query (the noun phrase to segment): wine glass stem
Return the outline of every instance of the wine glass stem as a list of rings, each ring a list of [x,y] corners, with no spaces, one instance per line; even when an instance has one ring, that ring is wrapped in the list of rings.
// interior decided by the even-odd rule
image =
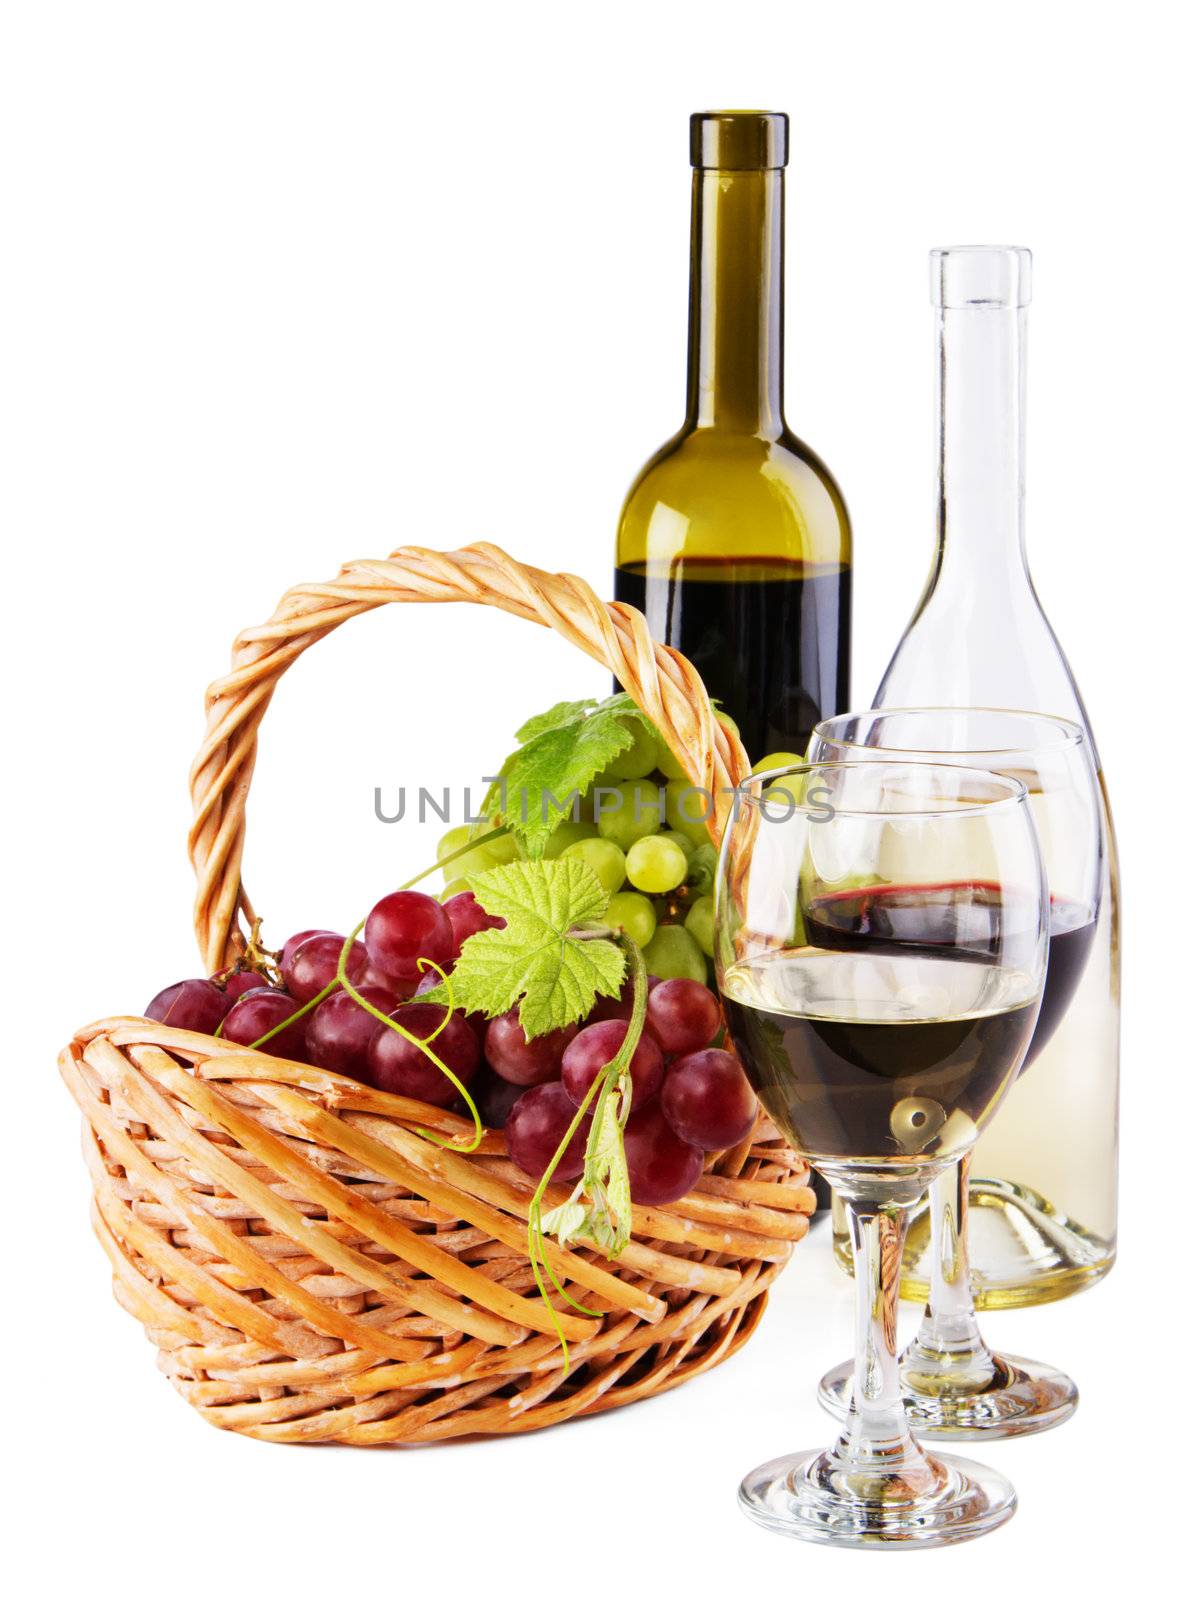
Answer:
[[[983,1387],[994,1379],[994,1360],[979,1331],[973,1304],[968,1251],[968,1231],[971,1153],[951,1167],[943,1169],[933,1182],[929,1193],[931,1256],[929,1296],[919,1331],[903,1358],[907,1377],[953,1378],[958,1386]]]
[[[846,1197],[856,1284],[856,1343],[852,1397],[844,1428],[833,1454],[847,1471],[892,1474],[923,1461],[923,1453],[910,1434],[903,1408],[898,1364],[897,1331],[901,1263],[905,1235],[913,1206]]]

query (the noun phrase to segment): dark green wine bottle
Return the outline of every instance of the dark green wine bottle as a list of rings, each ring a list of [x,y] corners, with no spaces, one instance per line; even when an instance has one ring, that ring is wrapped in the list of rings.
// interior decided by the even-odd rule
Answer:
[[[851,533],[843,498],[828,468],[788,428],[783,417],[782,362],[783,195],[789,120],[780,112],[701,112],[690,118],[693,177],[687,412],[683,428],[647,462],[628,493],[618,528],[615,596],[644,610],[657,639],[683,650],[737,724],[753,761],[776,750],[803,753],[814,722],[846,708],[849,685]]]

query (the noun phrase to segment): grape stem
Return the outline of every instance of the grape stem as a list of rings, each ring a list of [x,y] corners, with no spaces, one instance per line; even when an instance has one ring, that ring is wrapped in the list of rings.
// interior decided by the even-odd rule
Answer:
[[[512,833],[511,825],[505,824],[488,831],[445,855],[399,886],[398,893],[412,888],[435,871],[461,857],[479,849],[486,840],[490,841]]]
[[[313,1011],[318,1005],[340,986],[337,976],[307,1002],[269,1030],[252,1044],[249,1048],[257,1050]],[[224,1017],[215,1036],[222,1037],[221,1028],[224,1024]]]
[[[473,1137],[469,1143],[444,1140],[430,1130],[421,1128],[414,1129],[421,1137],[446,1149],[470,1153],[478,1148],[484,1137],[483,1125],[476,1103],[458,1077],[430,1047],[430,1043],[448,1024],[455,1006],[449,978],[437,964],[424,958],[419,958],[418,967],[438,971],[447,992],[448,998],[443,1017],[428,1038],[422,1039],[411,1033],[392,1017],[379,1010],[358,991],[347,975],[347,963],[356,939],[366,926],[365,917],[344,941],[339,957],[336,980],[359,1005],[377,1020],[398,1033],[421,1052],[454,1086],[469,1108],[474,1126]]]
[[[244,950],[234,963],[210,980],[224,993],[234,975],[247,972],[261,976],[267,985],[276,986],[281,980],[279,961],[281,952],[269,951],[261,940],[261,919],[255,917]]]

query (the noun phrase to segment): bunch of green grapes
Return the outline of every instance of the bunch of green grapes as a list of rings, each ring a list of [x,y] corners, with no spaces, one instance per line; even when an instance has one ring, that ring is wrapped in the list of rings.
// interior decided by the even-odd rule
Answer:
[[[591,868],[610,897],[604,920],[616,931],[625,931],[641,949],[650,975],[661,979],[689,978],[702,983],[712,982],[713,930],[713,882],[717,859],[706,825],[707,797],[694,788],[662,739],[650,733],[641,722],[631,720],[633,742],[597,779],[580,801],[579,820],[564,819],[546,843],[545,858],[579,859]],[[467,875],[517,858],[520,849],[511,835],[496,839],[481,838],[480,848],[444,867],[447,897],[467,890]],[[470,843],[476,833],[465,825],[447,832],[438,846],[440,859]],[[734,723],[717,713],[737,733]]]

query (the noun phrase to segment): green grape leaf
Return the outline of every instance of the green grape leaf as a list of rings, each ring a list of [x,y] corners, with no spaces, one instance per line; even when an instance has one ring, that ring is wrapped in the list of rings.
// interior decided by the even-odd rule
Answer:
[[[546,1234],[554,1234],[562,1247],[573,1239],[582,1236],[581,1230],[588,1216],[588,1210],[579,1200],[569,1200],[541,1215],[541,1230]]]
[[[640,721],[653,733],[652,721],[638,710],[630,696],[622,693],[599,703],[595,701],[562,702],[524,724],[517,734],[521,746],[508,757],[485,800],[485,812],[508,823],[532,859],[540,859],[547,840],[560,821],[571,814],[571,804],[610,763],[634,742],[632,722]]]
[[[630,1182],[624,1147],[623,1130],[619,1117],[622,1094],[614,1090],[607,1094],[598,1114],[600,1126],[587,1158],[583,1180],[585,1193],[591,1201],[588,1231],[610,1258],[620,1253],[630,1239],[632,1223]]]
[[[529,719],[514,733],[519,745],[524,744],[544,733],[563,727],[579,719],[597,707],[598,702],[593,698],[572,702],[559,702],[545,712]]]
[[[540,1216],[542,1233],[556,1235],[561,1246],[576,1242],[590,1244],[611,1258],[618,1256],[630,1241],[632,1226],[632,1205],[621,1118],[622,1091],[616,1086],[604,1092],[588,1147],[583,1177],[567,1201]]]
[[[519,1017],[528,1040],[563,1027],[588,1015],[599,995],[617,997],[625,974],[625,956],[607,937],[576,937],[573,932],[583,924],[599,924],[609,899],[594,872],[581,860],[519,861],[468,876],[469,885],[485,912],[505,919],[505,926],[476,933],[464,942],[449,985],[443,984],[420,996],[426,1004],[447,1004],[495,1018],[519,1003]]]
[[[620,691],[598,702],[597,709],[608,712],[612,711],[639,718],[651,733],[657,733],[655,725],[649,717],[639,709],[631,695],[624,691]]]

